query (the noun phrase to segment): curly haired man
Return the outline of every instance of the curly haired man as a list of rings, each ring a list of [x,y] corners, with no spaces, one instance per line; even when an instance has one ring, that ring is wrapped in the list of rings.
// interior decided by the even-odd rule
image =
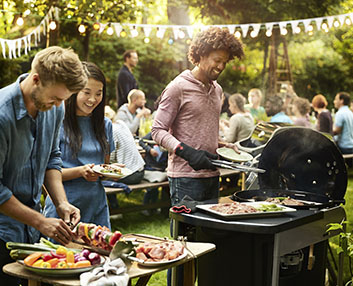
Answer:
[[[152,128],[152,135],[154,140],[164,147],[169,150],[169,156],[167,173],[169,180],[172,205],[177,205],[186,194],[195,200],[200,201],[218,197],[219,187],[219,171],[211,164],[210,159],[217,158],[216,151],[218,147],[219,119],[221,108],[222,88],[216,81],[228,62],[236,57],[240,59],[243,55],[242,44],[227,29],[213,28],[199,33],[190,45],[188,55],[189,61],[196,66],[191,70],[185,70],[172,81],[163,91],[157,113]]]

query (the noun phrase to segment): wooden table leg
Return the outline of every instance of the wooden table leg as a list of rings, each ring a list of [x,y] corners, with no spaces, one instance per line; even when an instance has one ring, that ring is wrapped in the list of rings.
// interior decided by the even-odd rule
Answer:
[[[28,286],[40,286],[41,284],[41,282],[39,281],[32,280],[28,280]]]
[[[195,260],[192,260],[188,262],[184,264],[183,263],[184,269],[184,281],[183,286],[194,286],[195,282]]]
[[[136,286],[146,286],[151,277],[151,275],[148,275],[140,277],[135,285]]]

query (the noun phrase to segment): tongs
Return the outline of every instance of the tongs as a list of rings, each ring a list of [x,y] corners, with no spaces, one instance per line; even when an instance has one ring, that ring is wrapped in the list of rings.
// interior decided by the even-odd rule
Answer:
[[[212,164],[219,167],[229,169],[243,171],[249,172],[264,173],[266,172],[266,170],[254,167],[252,167],[244,165],[237,163],[227,161],[223,160],[211,160]]]

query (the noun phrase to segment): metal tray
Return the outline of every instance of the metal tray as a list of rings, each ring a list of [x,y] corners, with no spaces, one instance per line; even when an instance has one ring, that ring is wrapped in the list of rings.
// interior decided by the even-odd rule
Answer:
[[[292,212],[296,211],[296,209],[288,207],[281,205],[275,205],[282,208],[282,210],[270,212],[272,211],[269,211],[265,212],[261,211],[254,213],[231,214],[225,214],[211,209],[212,205],[213,206],[218,204],[207,204],[203,205],[198,205],[196,206],[197,208],[217,216],[224,218],[222,219],[234,220],[241,219],[258,218],[274,216],[278,216]],[[256,208],[262,207],[260,206],[262,205],[273,205],[273,203],[263,202],[246,202],[244,203],[240,203],[242,204],[252,206]]]

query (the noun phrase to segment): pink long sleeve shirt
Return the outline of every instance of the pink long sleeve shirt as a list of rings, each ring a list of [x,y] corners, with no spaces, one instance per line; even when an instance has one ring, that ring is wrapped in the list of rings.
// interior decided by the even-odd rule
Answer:
[[[162,97],[152,127],[152,136],[155,141],[169,151],[167,174],[171,177],[183,177],[204,178],[218,176],[220,171],[204,170],[195,171],[191,168],[187,161],[178,156],[174,152],[175,148],[182,142],[198,150],[205,150],[211,153],[215,154],[218,147],[219,119],[221,108],[221,104],[222,88],[216,81],[212,82],[208,91],[203,83],[195,78],[192,74],[190,70],[186,70],[176,77],[166,88],[163,92]]]

